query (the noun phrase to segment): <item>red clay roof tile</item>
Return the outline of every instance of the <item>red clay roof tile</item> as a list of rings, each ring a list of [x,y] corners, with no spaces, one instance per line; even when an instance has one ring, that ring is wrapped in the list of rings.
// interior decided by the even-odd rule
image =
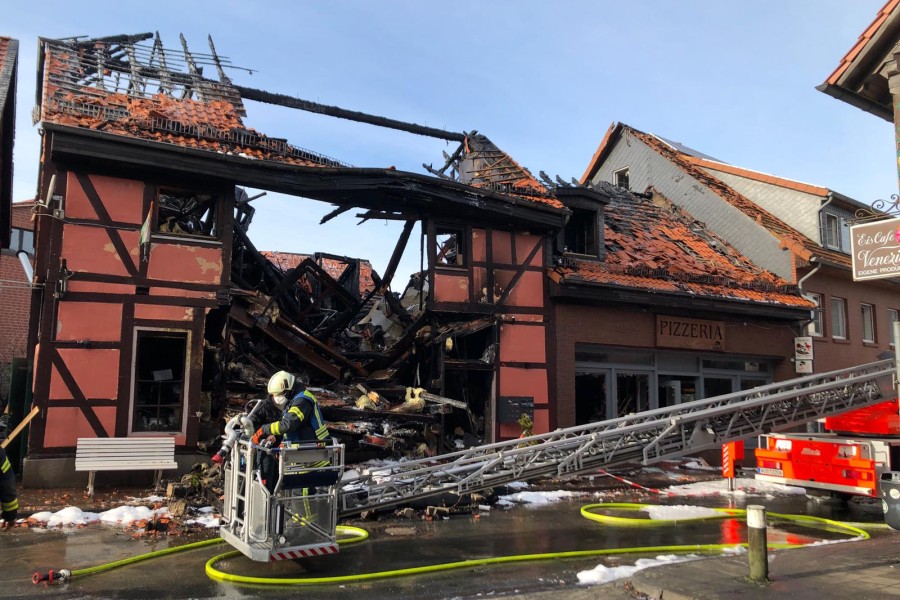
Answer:
[[[836,85],[838,81],[856,57],[865,47],[894,10],[900,5],[900,0],[889,0],[879,11],[873,21],[860,36],[854,45],[841,60],[839,64],[826,80],[824,84],[831,85]]]
[[[796,286],[757,266],[722,239],[706,230],[704,226],[657,194],[656,199],[662,206],[630,195],[630,199],[612,198],[605,211],[605,235],[606,261],[566,258],[564,264],[551,270],[551,279],[560,283],[585,283],[621,286],[631,288],[782,305],[788,307],[812,308],[813,304],[798,294]]]
[[[593,177],[603,160],[623,131],[627,130],[650,147],[679,166],[690,175],[699,180],[722,198],[756,221],[781,240],[782,245],[793,252],[801,260],[807,261],[813,256],[830,263],[850,268],[851,262],[850,257],[844,253],[823,247],[734,190],[702,167],[713,168],[749,177],[759,175],[770,178],[771,183],[818,195],[826,188],[775,177],[688,155],[678,151],[654,135],[642,132],[622,123],[614,123],[605,136],[583,176],[582,183]]]

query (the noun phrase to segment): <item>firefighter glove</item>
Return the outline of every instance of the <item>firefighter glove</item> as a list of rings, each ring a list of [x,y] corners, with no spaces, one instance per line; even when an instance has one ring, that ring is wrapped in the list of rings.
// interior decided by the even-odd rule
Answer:
[[[215,463],[216,464],[222,464],[222,463],[224,459],[223,455],[216,453],[211,458],[211,462]]]
[[[265,435],[262,428],[261,428],[256,431],[251,440],[253,444],[258,445],[260,444],[261,440]]]

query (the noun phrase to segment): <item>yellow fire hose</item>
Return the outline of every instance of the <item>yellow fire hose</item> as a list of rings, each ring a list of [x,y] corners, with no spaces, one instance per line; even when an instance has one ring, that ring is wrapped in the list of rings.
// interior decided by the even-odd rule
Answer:
[[[304,585],[355,582],[437,572],[479,566],[555,559],[582,558],[610,555],[656,553],[710,553],[736,547],[746,547],[746,543],[732,544],[697,544],[596,549],[506,556],[458,561],[416,567],[336,576],[288,578],[278,577],[255,577],[225,573],[215,567],[216,563],[241,554],[235,550],[215,556],[206,561],[205,572],[212,580],[259,585]],[[741,517],[747,513],[743,509],[715,508],[716,515],[670,519],[654,519],[598,514],[597,510],[623,512],[641,512],[654,505],[624,503],[587,504],[581,508],[581,515],[590,520],[609,526],[632,527],[663,526],[695,521]],[[35,583],[88,575],[149,559],[222,542],[221,537],[154,552],[89,568],[70,571],[50,572],[48,576],[36,573],[33,579]],[[813,516],[767,513],[770,518],[797,523],[803,526],[814,526],[828,531],[850,534],[861,539],[868,539],[870,534],[856,525]],[[338,533],[345,536],[337,541],[342,546],[364,541],[369,535],[364,529],[348,526],[338,526]],[[804,545],[793,543],[769,543],[770,548],[790,548]]]

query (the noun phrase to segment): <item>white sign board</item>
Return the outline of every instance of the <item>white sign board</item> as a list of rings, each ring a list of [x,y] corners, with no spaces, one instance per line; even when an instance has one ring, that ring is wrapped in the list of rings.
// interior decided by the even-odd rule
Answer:
[[[850,227],[852,267],[854,281],[888,278],[900,276],[900,218],[857,225]]]
[[[813,371],[813,361],[804,359],[795,359],[795,369],[796,373],[801,374],[811,374]]]
[[[795,359],[800,360],[809,359],[813,359],[813,341],[811,336],[801,336],[795,338],[794,345],[795,355]]]

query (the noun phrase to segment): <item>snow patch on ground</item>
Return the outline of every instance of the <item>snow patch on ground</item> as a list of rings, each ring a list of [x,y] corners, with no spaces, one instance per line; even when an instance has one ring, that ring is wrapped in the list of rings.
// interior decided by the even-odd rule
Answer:
[[[674,521],[686,519],[714,517],[721,517],[722,513],[707,507],[686,505],[648,505],[641,510],[646,512],[651,520],[670,520]]]
[[[660,555],[653,559],[638,559],[633,566],[626,565],[614,567],[608,567],[601,564],[590,570],[582,571],[577,573],[578,584],[597,584],[606,583],[620,579],[629,577],[636,572],[647,568],[665,564],[684,562],[698,558],[696,555]]]
[[[56,512],[45,511],[32,514],[28,520],[33,523],[41,525],[47,528],[76,527],[98,522],[115,525],[131,525],[134,521],[149,520],[156,516],[168,516],[168,508],[153,509],[143,506],[122,506],[99,513],[87,512],[75,507],[68,507]]]
[[[735,478],[735,492],[728,491],[728,483],[725,479],[674,486],[665,489],[670,495],[679,496],[748,495],[806,495],[805,488],[761,481],[751,478]]]
[[[169,513],[167,508],[152,509],[144,506],[122,506],[100,513],[100,521],[106,524],[123,525],[129,525],[136,521],[150,520],[157,516],[165,516]]]
[[[550,504],[575,497],[579,497],[584,495],[576,492],[566,491],[547,491],[541,492],[523,491],[499,497],[497,504],[502,507],[510,507],[514,505],[539,506]]]
[[[53,512],[45,511],[33,514],[29,519],[42,523],[48,528],[81,526],[96,522],[100,519],[97,513],[86,512],[76,507],[70,506],[54,513]]]

